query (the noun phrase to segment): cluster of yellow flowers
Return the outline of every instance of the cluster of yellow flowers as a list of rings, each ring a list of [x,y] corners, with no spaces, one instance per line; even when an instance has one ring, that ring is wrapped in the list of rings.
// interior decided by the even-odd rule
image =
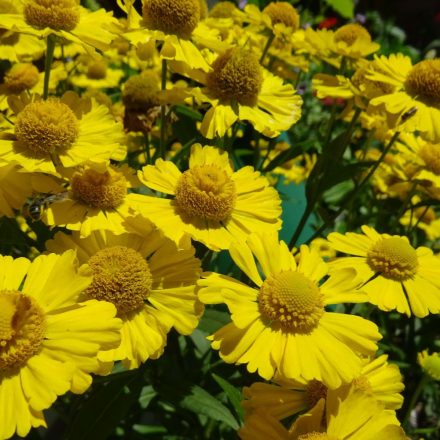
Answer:
[[[343,304],[368,302],[379,308],[421,318],[440,313],[440,261],[428,247],[413,247],[406,236],[382,234],[365,225],[360,233],[331,233],[326,241],[291,249],[277,236],[281,228],[281,199],[270,178],[259,171],[284,154],[287,159],[271,171],[297,184],[324,167],[316,152],[287,157],[290,145],[277,137],[300,120],[303,100],[294,88],[312,65],[332,66],[339,74],[316,74],[312,84],[318,98],[342,98],[347,105],[340,118],[369,131],[374,142],[352,156],[359,160],[373,159],[377,166],[357,183],[362,187],[377,168],[371,185],[378,196],[400,198],[405,205],[401,223],[423,229],[430,241],[440,238],[440,221],[427,201],[440,198],[440,59],[424,60],[413,66],[409,58],[400,54],[366,59],[380,48],[363,26],[351,22],[334,31],[300,27],[300,15],[288,2],[272,2],[262,11],[250,4],[242,10],[225,0],[208,12],[205,0],[141,0],[117,0],[123,19],[101,9],[93,12],[80,6],[77,0],[2,0],[0,6],[0,59],[10,62],[0,88],[0,215],[16,220],[31,242],[35,239],[32,221],[42,221],[54,233],[41,250],[33,247],[23,257],[0,256],[0,439],[27,435],[32,427],[47,426],[43,413],[65,392],[84,393],[92,383],[92,375],[109,375],[117,361],[130,370],[163,354],[170,330],[189,336],[197,326],[207,304],[226,304],[232,321],[208,338],[226,363],[243,364],[268,382],[257,382],[244,390],[245,422],[238,435],[243,439],[349,440],[402,440],[406,437],[394,412],[402,406],[403,381],[398,368],[377,352],[381,335],[375,322],[344,312]],[[263,158],[256,168],[234,164],[233,144],[245,123],[253,127],[252,148]],[[225,274],[202,271],[202,261],[225,249],[244,276],[239,280]],[[172,132],[179,112],[195,115],[198,137],[186,143]],[[438,361],[428,362],[435,377]]]

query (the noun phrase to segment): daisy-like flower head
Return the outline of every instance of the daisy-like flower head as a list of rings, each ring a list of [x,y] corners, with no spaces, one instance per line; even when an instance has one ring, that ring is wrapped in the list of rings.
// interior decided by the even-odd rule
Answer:
[[[15,10],[5,14],[0,14],[0,28],[44,38],[51,34],[82,45],[91,54],[95,54],[95,48],[105,51],[109,48],[111,42],[115,37],[118,21],[103,9],[93,12],[81,7],[78,0],[17,0],[14,4]],[[90,29],[95,29],[91,34]]]
[[[116,309],[112,304],[95,301],[79,302],[79,295],[92,283],[92,277],[78,274],[75,252],[71,250],[61,255],[52,254],[38,257],[32,262],[24,258],[14,260],[10,257],[0,257],[0,396],[0,412],[2,419],[0,426],[0,439],[10,438],[15,432],[20,436],[25,437],[32,427],[46,426],[42,411],[50,407],[57,397],[70,390],[76,393],[83,393],[91,384],[90,372],[99,372],[100,366],[97,356],[99,351],[113,348],[119,345],[121,321],[115,318]]]
[[[163,42],[160,54],[163,59],[180,61],[184,62],[194,68],[198,68],[208,72],[209,67],[197,46],[191,40],[200,40],[203,46],[218,49],[220,42],[217,31],[200,23],[204,8],[199,0],[142,0],[142,17],[137,13],[133,6],[133,0],[123,0],[119,4],[129,17],[129,27],[123,36],[134,44],[145,43],[151,40]]]
[[[385,311],[396,310],[409,316],[425,317],[430,313],[440,313],[440,260],[434,256],[431,250],[425,247],[413,248],[405,236],[393,236],[386,234],[380,234],[368,226],[362,226],[363,234],[349,233],[343,235],[339,233],[331,233],[328,237],[329,242],[338,251],[353,256],[338,258],[330,263],[332,274],[343,268],[352,267],[358,272],[360,284],[358,289],[368,295],[368,301]]]
[[[245,399],[242,403],[247,415],[257,412],[264,412],[280,420],[285,419],[305,410],[309,411],[322,399],[326,399],[328,388],[321,382],[317,380],[305,381],[288,381],[281,378],[272,383],[255,382],[251,387],[245,387],[243,391]],[[397,409],[402,406],[403,398],[400,393],[404,388],[401,375],[398,367],[387,363],[387,356],[383,355],[371,361],[366,359],[360,375],[353,379],[351,383],[343,385],[339,390],[342,394],[346,390],[360,390],[384,404],[386,409]]]
[[[88,161],[102,162],[110,159],[121,160],[125,157],[126,149],[121,144],[124,140],[124,135],[121,124],[116,123],[106,107],[98,104],[95,100],[81,99],[73,92],[68,92],[61,98],[50,98],[45,101],[36,96],[29,97],[23,93],[20,97],[9,97],[9,103],[16,115],[15,124],[13,129],[3,131],[0,140],[0,159],[11,163],[18,162],[27,171],[33,172],[37,171],[57,175],[58,171],[53,163],[59,160],[63,166],[67,168],[79,165]]]
[[[396,417],[394,411],[385,410],[382,405],[369,396],[359,390],[354,390],[347,395],[334,391],[329,392],[326,400],[322,399],[307,413],[298,417],[288,430],[274,418],[262,412],[256,412],[245,419],[245,425],[239,430],[239,435],[242,440],[368,440],[373,439],[408,440]]]
[[[143,221],[137,221],[137,233],[127,233],[118,235],[105,231],[95,231],[85,239],[81,239],[79,233],[75,232],[71,235],[57,233],[54,239],[48,242],[47,246],[51,251],[62,252],[66,249],[73,248],[77,249],[79,262],[89,266],[93,275],[93,282],[85,291],[85,297],[110,302],[115,305],[123,324],[121,331],[121,344],[114,350],[102,353],[101,361],[108,362],[121,360],[128,369],[136,368],[149,358],[158,358],[162,353],[166,344],[167,334],[173,326],[180,334],[189,334],[194,330],[203,311],[203,306],[198,300],[195,291],[195,285],[201,271],[200,262],[194,255],[194,249],[178,251],[175,245]]]
[[[386,95],[375,98],[371,103],[376,106],[385,108],[389,124],[392,128],[398,126],[399,130],[412,132],[419,131],[424,139],[434,143],[440,143],[440,59],[424,60],[412,66],[410,58],[399,54],[393,54],[388,57],[382,56],[376,59],[376,65],[380,66],[380,70],[369,71],[368,77],[372,80],[376,80],[393,85],[393,90]]]
[[[300,20],[299,15],[295,8],[291,4],[287,2],[271,2],[263,9],[263,13],[267,14],[270,18],[273,26],[280,23],[294,31],[298,29]]]
[[[360,375],[362,364],[359,354],[372,355],[376,349],[376,341],[381,337],[375,324],[357,316],[327,312],[324,306],[344,302],[361,302],[367,299],[353,291],[354,282],[345,280],[341,276],[331,277],[320,286],[320,281],[328,274],[327,264],[306,246],[301,247],[298,264],[284,242],[279,242],[275,234],[253,234],[245,242],[235,242],[230,248],[231,257],[257,287],[250,287],[232,278],[214,273],[208,274],[199,283],[200,287],[199,296],[203,303],[226,303],[231,313],[232,322],[219,330],[212,337],[212,348],[220,350],[220,356],[228,363],[247,364],[248,371],[256,372],[265,379],[271,379],[276,373],[290,379],[310,381],[315,378],[331,388],[336,388]],[[347,269],[345,274],[354,277],[354,271]],[[255,257],[263,274],[262,278],[256,264]]]
[[[45,223],[51,226],[63,226],[71,230],[80,231],[80,236],[85,237],[95,230],[109,230],[119,235],[127,231],[127,219],[133,216],[134,212],[131,198],[132,194],[128,194],[128,189],[140,185],[134,173],[128,166],[114,167],[107,164],[94,164],[90,163],[79,168],[65,176],[69,183],[64,193],[45,210],[42,219]]]
[[[212,147],[197,144],[192,147],[189,163],[189,169],[182,173],[173,162],[158,159],[155,166],[147,165],[138,176],[147,187],[175,197],[163,198],[141,195],[131,195],[138,204],[138,209],[141,214],[151,221],[179,246],[183,246],[189,237],[204,244],[214,250],[227,249],[234,238],[239,239],[257,230],[278,230],[282,224],[279,218],[281,213],[280,200],[276,190],[270,186],[266,178],[249,166],[234,172],[230,165],[227,153]]]
[[[418,357],[418,362],[422,368],[425,373],[429,375],[432,379],[440,381],[440,354],[435,352],[431,354],[426,350],[418,353],[417,359]]]
[[[298,121],[301,115],[302,98],[295,94],[295,90],[291,84],[284,84],[281,78],[275,76],[261,66],[255,54],[243,48],[234,48],[221,53],[217,58],[212,60],[210,70],[207,74],[203,72],[189,69],[181,64],[176,63],[172,64],[173,69],[207,86],[200,88],[187,89],[186,94],[194,97],[199,103],[209,103],[212,107],[206,112],[200,128],[202,135],[210,139],[219,136],[224,136],[227,130],[238,120],[245,120],[250,122],[256,130],[269,137],[275,137]]]

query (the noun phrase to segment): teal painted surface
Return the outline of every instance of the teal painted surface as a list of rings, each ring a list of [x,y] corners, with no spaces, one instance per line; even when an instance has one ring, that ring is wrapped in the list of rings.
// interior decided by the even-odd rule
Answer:
[[[282,176],[276,188],[280,194],[282,201],[282,217],[283,223],[280,238],[287,243],[289,243],[304,211],[306,206],[305,187],[303,183],[299,185],[292,183],[286,185]],[[315,222],[315,218],[312,214],[309,219],[299,238],[298,244],[305,242],[309,237],[313,235],[315,229],[313,227]]]

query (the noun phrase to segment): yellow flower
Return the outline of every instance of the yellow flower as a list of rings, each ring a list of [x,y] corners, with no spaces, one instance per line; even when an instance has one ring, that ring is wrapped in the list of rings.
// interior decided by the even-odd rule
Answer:
[[[203,311],[203,307],[195,293],[195,285],[201,271],[199,260],[194,257],[194,249],[186,250],[178,250],[172,242],[162,236],[143,221],[138,221],[137,233],[127,233],[118,235],[105,231],[95,231],[85,239],[81,239],[79,233],[69,235],[59,232],[47,244],[48,249],[55,252],[62,252],[66,249],[72,248],[77,249],[79,262],[88,264],[93,274],[93,282],[85,292],[86,297],[110,302],[114,304],[123,323],[121,331],[121,345],[113,350],[101,353],[100,360],[111,363],[116,360],[122,360],[125,366],[131,369],[136,368],[149,358],[158,358],[163,352],[166,343],[167,333],[174,327],[179,333],[187,335],[194,330]]]
[[[139,204],[137,208],[142,215],[151,221],[179,246],[184,246],[190,237],[205,244],[209,248],[214,250],[227,249],[234,238],[240,239],[254,231],[279,230],[282,224],[279,218],[281,213],[280,200],[276,190],[270,186],[266,178],[249,166],[234,172],[229,162],[228,154],[212,147],[195,144],[192,148],[189,163],[189,169],[182,173],[173,162],[158,159],[155,166],[147,165],[139,175],[140,180],[150,188],[174,197],[164,198],[132,194],[133,200]]]
[[[20,209],[32,192],[31,181],[31,174],[20,172],[20,168],[16,165],[12,164],[0,164],[0,216],[6,216],[12,218],[16,217],[14,210]]]
[[[120,144],[124,142],[124,134],[120,123],[116,123],[106,107],[98,104],[95,100],[81,99],[73,92],[67,92],[60,98],[50,98],[46,101],[40,100],[39,96],[28,96],[23,94],[19,97],[10,97],[9,103],[16,116],[14,127],[2,132],[0,138],[0,160],[13,163],[18,163],[28,172],[41,172],[57,175],[59,171],[55,165],[59,161],[63,167],[70,168],[84,163],[88,161],[99,162],[104,162],[110,159],[123,160],[126,154],[126,148]]]
[[[301,115],[302,100],[291,84],[284,84],[281,78],[275,76],[261,66],[255,54],[241,48],[235,48],[224,52],[211,62],[210,71],[206,73],[193,69],[189,69],[180,63],[171,63],[173,69],[178,72],[191,78],[206,86],[202,88],[197,87],[192,89],[188,88],[185,92],[188,96],[193,96],[198,103],[209,103],[210,107],[203,119],[200,130],[204,137],[211,139],[217,136],[224,136],[227,130],[237,121],[249,121],[257,131],[269,137],[276,137],[283,131],[287,130],[298,121]]]
[[[365,440],[375,439],[380,440],[408,440],[396,417],[394,411],[385,410],[382,405],[358,389],[342,397],[338,391],[330,391],[326,400],[322,399],[307,413],[298,417],[288,430],[281,423],[263,412],[253,414],[246,419],[244,427],[240,429],[239,435],[242,440]]]
[[[419,132],[423,138],[433,143],[440,143],[440,59],[424,60],[412,66],[410,58],[401,54],[393,54],[388,57],[383,56],[376,58],[375,64],[380,67],[380,70],[370,71],[367,76],[370,80],[383,82],[392,86],[393,90],[389,93],[371,100],[371,104],[385,109],[390,127],[396,127],[400,131]]]
[[[198,41],[202,46],[217,49],[224,46],[219,39],[217,31],[208,27],[201,22],[201,6],[199,0],[142,0],[142,17],[137,13],[133,6],[133,0],[121,0],[119,4],[129,17],[129,29],[123,35],[133,44],[146,43],[152,40],[163,42],[159,55],[164,59],[184,62],[194,68],[199,68],[205,71],[209,71],[209,66],[198,48],[192,40]]]
[[[18,63],[13,65],[9,71],[5,75],[3,83],[0,86],[0,110],[8,110],[9,107],[7,97],[11,95],[19,95],[25,91],[34,94],[41,95],[43,94],[44,72],[39,72],[35,65],[28,63]],[[54,91],[60,82],[61,81],[67,78],[67,72],[62,63],[57,63],[52,66],[49,82],[49,91]]]
[[[82,45],[91,55],[95,53],[95,48],[104,51],[108,49],[117,31],[118,22],[111,14],[102,9],[92,12],[80,6],[77,0],[35,0],[15,0],[14,5],[15,12],[0,14],[0,29],[14,30],[14,32],[32,35],[40,38],[45,38],[51,34]]]
[[[418,361],[425,373],[435,380],[440,381],[440,357],[439,353],[434,353],[430,354],[426,349],[418,354]]]
[[[92,277],[78,274],[75,252],[71,250],[61,255],[52,254],[38,257],[32,262],[25,258],[0,257],[0,418],[0,439],[10,438],[15,432],[22,437],[26,436],[32,427],[46,426],[42,411],[50,407],[58,396],[70,390],[76,393],[83,393],[91,383],[90,372],[97,372],[100,367],[97,357],[99,351],[113,348],[119,344],[121,321],[115,318],[116,308],[111,304],[95,301],[79,302],[79,296],[91,283]]]
[[[234,261],[257,287],[250,287],[232,278],[214,273],[207,274],[199,283],[200,287],[199,296],[202,302],[208,304],[225,302],[230,311],[232,322],[211,335],[213,349],[219,349],[221,358],[229,363],[246,364],[249,372],[257,372],[262,378],[271,379],[275,374],[296,380],[319,380],[332,389],[352,380],[360,374],[362,366],[359,354],[372,355],[377,350],[376,341],[381,337],[375,324],[357,316],[326,312],[325,305],[347,302],[362,302],[366,299],[353,291],[354,282],[345,280],[341,276],[331,277],[320,286],[320,281],[328,274],[327,264],[306,246],[301,247],[298,264],[284,242],[279,242],[275,234],[258,235],[254,234],[245,242],[237,242],[230,246],[230,254]],[[254,256],[257,260],[265,279],[261,278]],[[355,272],[347,269],[345,277],[349,272],[353,278]]]
[[[70,77],[70,82],[77,87],[94,89],[109,88],[117,87],[124,75],[124,73],[121,69],[113,68],[109,68],[108,63],[104,58],[99,59],[91,58],[87,58],[78,67],[78,73]]]
[[[49,205],[43,214],[42,219],[45,223],[51,226],[63,226],[70,230],[79,231],[82,238],[98,230],[105,230],[120,234],[126,232],[128,227],[127,220],[135,215],[134,207],[132,198],[135,194],[128,194],[128,189],[139,186],[139,182],[134,173],[127,165],[116,167],[105,164],[90,164],[75,169],[65,176],[65,180],[69,182],[62,193],[57,196],[55,201]]]
[[[440,261],[433,254],[431,250],[425,247],[413,248],[406,237],[377,233],[374,229],[367,226],[362,226],[363,234],[349,232],[344,235],[334,232],[328,236],[329,242],[336,250],[354,256],[338,258],[330,263],[332,273],[336,274],[339,270],[349,267],[355,269],[359,277],[359,290],[368,295],[368,301],[385,311],[396,310],[409,316],[425,317],[430,313],[440,313]]]
[[[321,382],[316,380],[306,381],[288,381],[280,378],[273,384],[258,382],[244,388],[243,393],[245,399],[242,404],[247,416],[255,412],[264,412],[279,420],[288,418],[300,412],[312,409],[321,398],[326,399],[328,388]],[[373,397],[378,401],[383,403],[386,409],[397,409],[402,406],[403,398],[400,393],[404,388],[401,375],[398,367],[387,363],[387,356],[383,355],[370,361],[366,359],[360,375],[353,379],[351,383],[345,385],[339,390],[343,392],[346,388],[358,389]]]

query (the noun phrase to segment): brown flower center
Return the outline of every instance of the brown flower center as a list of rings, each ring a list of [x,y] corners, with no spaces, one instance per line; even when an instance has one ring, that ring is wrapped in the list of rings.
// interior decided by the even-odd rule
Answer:
[[[24,91],[32,88],[38,83],[39,79],[39,72],[37,68],[32,64],[23,63],[19,63],[14,65],[6,74],[4,79],[4,83],[9,93],[18,94]]]
[[[296,10],[290,3],[286,2],[271,2],[264,8],[263,12],[267,14],[271,19],[273,25],[281,23],[290,28],[294,31],[298,29],[300,20],[299,16]]]
[[[365,42],[371,42],[371,37],[368,31],[362,26],[356,23],[350,23],[341,27],[335,32],[334,37],[334,42],[341,42],[341,41],[345,42],[348,46],[352,46],[357,40],[362,40]]]
[[[440,58],[430,60],[424,60],[414,65],[409,73],[405,82],[405,90],[412,96],[431,106],[440,107]]]

